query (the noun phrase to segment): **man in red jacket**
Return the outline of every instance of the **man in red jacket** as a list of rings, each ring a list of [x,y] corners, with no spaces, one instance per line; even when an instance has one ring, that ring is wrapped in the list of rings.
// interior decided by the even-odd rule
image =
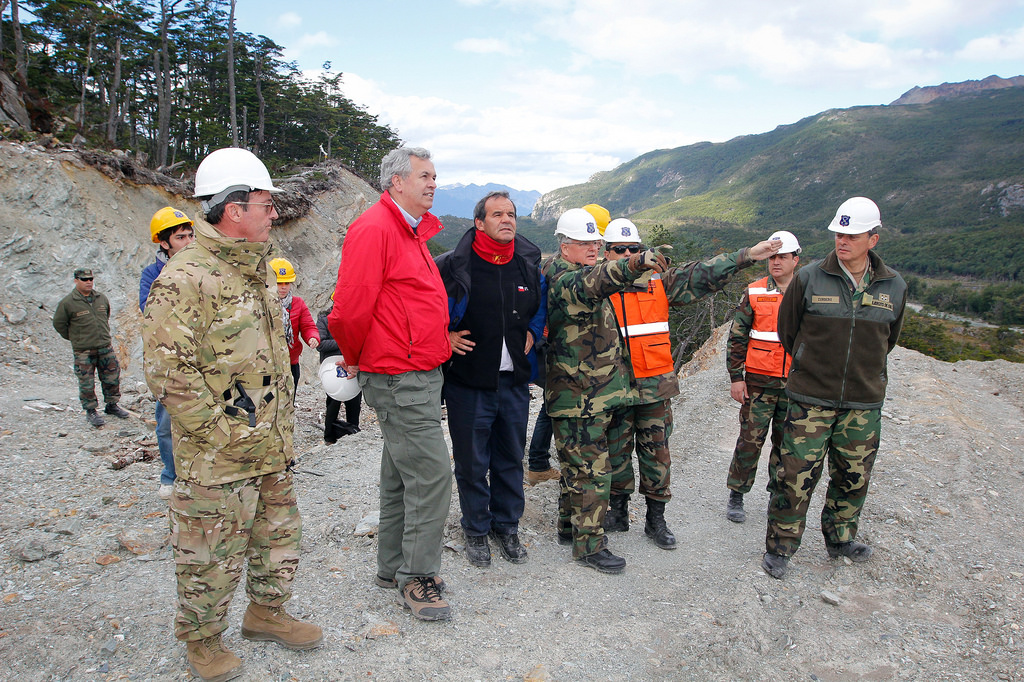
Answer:
[[[353,222],[344,240],[333,309],[328,318],[328,327],[343,354],[348,372],[357,371],[365,402],[376,410],[384,441],[381,466],[377,585],[400,588],[401,602],[421,620],[442,620],[450,618],[450,607],[440,594],[445,582],[436,576],[440,567],[443,531],[451,500],[451,464],[441,425],[441,364],[451,356],[447,294],[426,242],[443,227],[430,212],[437,178],[428,150],[420,148],[398,148],[382,159],[380,179],[384,192],[378,202]]]

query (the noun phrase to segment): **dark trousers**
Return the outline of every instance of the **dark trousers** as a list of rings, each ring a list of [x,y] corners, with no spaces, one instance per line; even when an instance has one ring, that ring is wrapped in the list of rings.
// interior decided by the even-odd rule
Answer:
[[[325,427],[325,438],[331,439],[333,432],[332,424],[338,419],[342,402],[328,396],[326,400]],[[361,392],[350,400],[344,401],[346,417],[345,421],[353,426],[358,426],[361,409],[362,399],[362,394]]]
[[[501,373],[498,390],[484,390],[472,388],[450,381],[445,383],[444,392],[462,517],[461,525],[468,536],[483,536],[493,529],[502,533],[516,533],[525,502],[522,465],[529,409],[529,389],[527,383],[513,384],[512,373]]]
[[[543,397],[541,397],[540,410],[537,417],[532,435],[528,452],[528,470],[538,472],[550,470],[550,447],[553,435],[552,422],[546,411]]]

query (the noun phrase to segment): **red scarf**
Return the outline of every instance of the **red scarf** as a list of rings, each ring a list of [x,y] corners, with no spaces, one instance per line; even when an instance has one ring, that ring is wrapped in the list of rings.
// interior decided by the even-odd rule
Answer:
[[[494,240],[481,230],[477,230],[474,236],[473,247],[474,252],[486,261],[498,265],[502,265],[508,263],[512,258],[514,254],[514,239],[506,244],[502,244]]]

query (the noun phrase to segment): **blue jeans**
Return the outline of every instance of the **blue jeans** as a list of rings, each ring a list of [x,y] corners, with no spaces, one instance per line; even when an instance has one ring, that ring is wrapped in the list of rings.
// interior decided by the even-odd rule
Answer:
[[[467,536],[485,536],[492,530],[505,534],[518,532],[518,523],[524,509],[523,473],[522,464],[529,408],[529,389],[526,383],[513,384],[511,372],[501,373],[497,390],[476,389],[451,381],[445,382],[444,391],[462,517],[461,524]]]
[[[161,485],[169,485],[174,483],[176,476],[172,448],[170,417],[163,405],[157,400],[155,411],[155,418],[157,423],[156,432],[159,452],[163,467],[160,478]]]
[[[528,454],[528,470],[537,472],[546,471],[551,468],[549,451],[553,435],[552,422],[546,411],[542,396],[540,410],[537,417],[531,439]]]

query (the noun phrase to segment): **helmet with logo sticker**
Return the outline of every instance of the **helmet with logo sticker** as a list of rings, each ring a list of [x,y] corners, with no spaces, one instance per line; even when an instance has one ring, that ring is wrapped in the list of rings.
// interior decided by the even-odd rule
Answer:
[[[873,201],[865,197],[852,197],[841,204],[828,228],[831,231],[846,234],[862,234],[881,225],[879,209]]]
[[[600,234],[594,217],[587,211],[581,208],[574,208],[566,211],[559,217],[556,228],[555,233],[578,241],[600,241],[602,238]]]
[[[609,223],[604,233],[604,238],[607,243],[641,243],[641,239],[636,225],[631,221],[625,218],[617,218]]]

